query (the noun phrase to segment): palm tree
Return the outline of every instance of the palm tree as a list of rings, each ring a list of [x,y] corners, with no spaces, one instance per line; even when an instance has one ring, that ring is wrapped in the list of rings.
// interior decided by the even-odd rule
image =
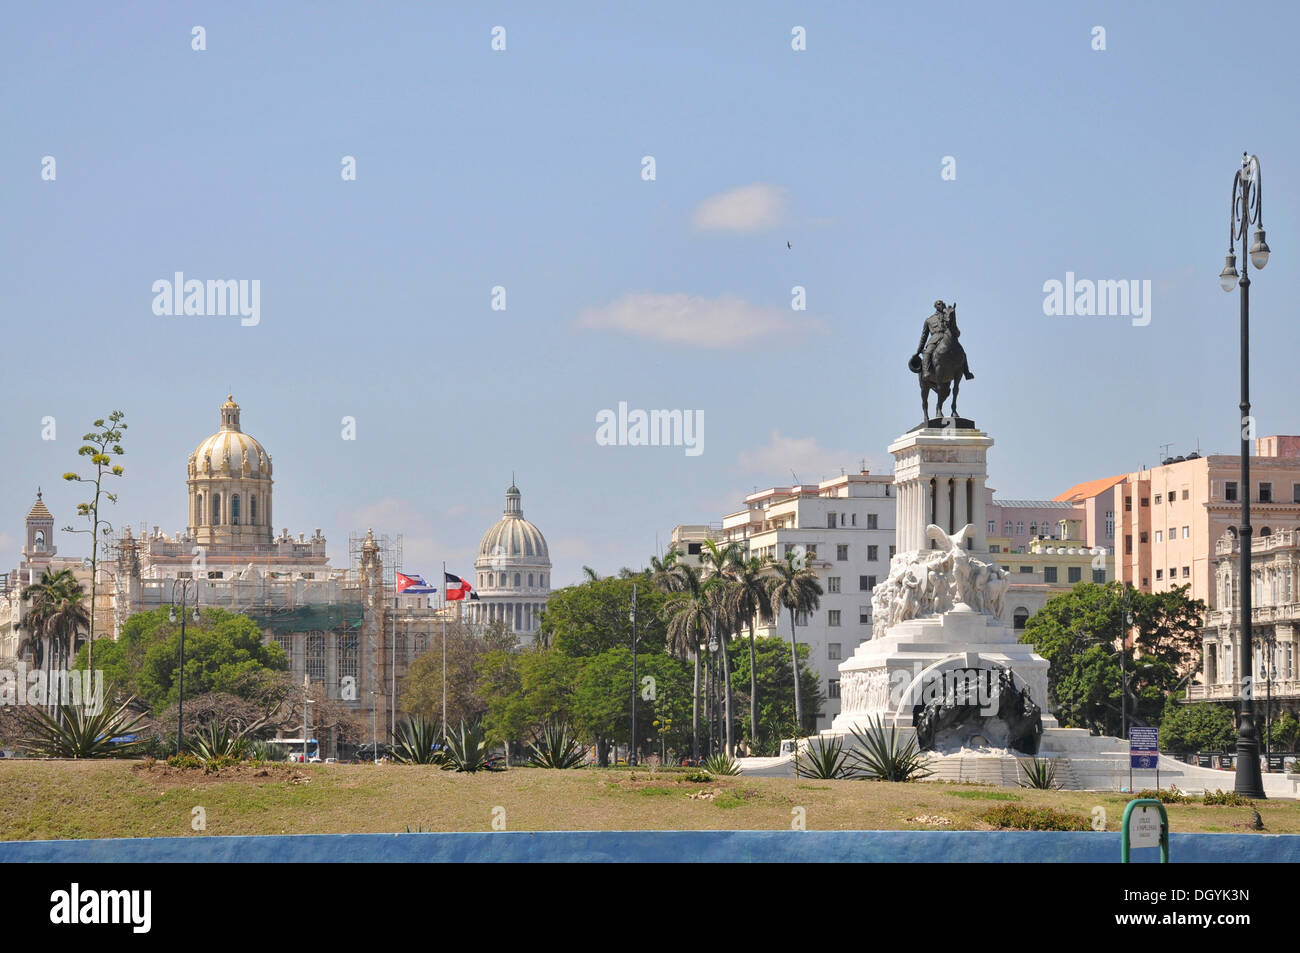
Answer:
[[[653,555],[650,559],[650,566],[646,571],[655,587],[667,593],[680,591],[675,570],[677,562],[680,557],[680,552],[671,548],[662,558]]]
[[[731,589],[734,617],[748,627],[751,686],[750,697],[750,727],[751,741],[758,742],[758,716],[755,639],[756,616],[769,617],[774,613],[768,583],[770,560],[751,555],[748,559],[740,559],[731,571],[736,585]]]
[[[699,652],[700,639],[711,617],[711,605],[698,571],[688,564],[679,563],[674,566],[675,584],[678,595],[664,603],[661,616],[667,623],[667,638],[670,651],[682,658],[692,658],[694,666],[694,682],[692,703],[693,759],[699,762],[699,731],[701,664]]]
[[[706,570],[706,585],[710,590],[712,634],[716,638],[719,634],[719,616],[722,622],[720,643],[723,678],[725,726],[725,750],[729,757],[734,753],[732,691],[727,643],[732,632],[739,628],[739,620],[735,613],[733,592],[735,587],[734,568],[741,560],[739,545],[733,542],[721,548],[711,539],[705,541],[700,556]]]
[[[795,627],[796,612],[812,612],[818,608],[823,590],[818,580],[816,571],[810,568],[796,568],[794,553],[786,553],[785,560],[770,564],[774,575],[769,578],[769,595],[774,612],[778,606],[789,610],[791,630],[792,669],[794,678],[794,694],[796,719],[800,733],[804,727]]]
[[[29,633],[28,643],[32,638],[39,639],[40,650],[36,652],[39,667],[42,654],[51,671],[65,671],[75,649],[76,636],[79,630],[89,625],[89,614],[84,603],[85,591],[69,568],[55,572],[45,569],[39,582],[28,586],[22,591],[22,599],[31,601],[31,608],[24,626]],[[52,688],[55,682],[47,677],[47,684]],[[57,705],[57,701],[47,698],[47,702],[52,702]]]

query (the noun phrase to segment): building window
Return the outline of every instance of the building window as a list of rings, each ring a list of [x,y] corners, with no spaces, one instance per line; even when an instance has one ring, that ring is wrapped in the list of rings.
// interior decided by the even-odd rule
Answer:
[[[1186,539],[1190,538],[1190,526],[1184,525],[1182,528],[1182,538]]]
[[[1271,536],[1272,532],[1270,527],[1266,525],[1261,528],[1260,534],[1261,538]]]
[[[1163,532],[1158,529],[1155,533],[1155,542],[1159,543],[1163,542]]]
[[[878,561],[879,557],[878,552],[878,545],[868,545],[868,561]]]
[[[1127,512],[1131,512],[1132,508],[1132,500],[1131,496],[1127,496],[1124,498],[1125,510]]]
[[[837,561],[847,561],[849,557],[848,552],[848,544],[837,544]]]
[[[1163,569],[1155,569],[1155,577],[1157,581],[1161,581],[1163,578]]]
[[[1019,574],[1032,574],[1034,571],[1032,566],[1026,565],[1022,565],[1018,567]]]
[[[202,494],[198,494],[196,500],[197,520],[197,524],[201,526],[204,525],[206,514],[204,508],[204,499]]]
[[[1023,521],[1016,521],[1016,535],[1022,535],[1025,530],[1025,525]]]
[[[1156,494],[1154,498],[1155,505],[1160,505],[1163,501],[1163,494]]]
[[[870,512],[867,516],[867,529],[878,529],[878,515]]]
[[[803,610],[797,610],[795,616],[795,624],[798,626],[806,626],[808,623],[808,613]]]
[[[827,582],[827,592],[832,594],[841,592],[841,577],[828,577]]]
[[[1182,578],[1190,578],[1190,566],[1182,566]]]
[[[1092,581],[1097,584],[1104,584],[1106,581],[1106,571],[1103,569],[1092,569]]]
[[[1177,527],[1169,527],[1168,534],[1168,541],[1172,542],[1176,541],[1178,537],[1177,534]]]
[[[1044,583],[1055,583],[1058,581],[1057,576],[1057,567],[1053,566],[1046,566],[1043,571],[1044,573]]]
[[[514,586],[517,588],[521,586],[521,574],[517,572],[514,575]]]
[[[1132,555],[1132,535],[1125,535],[1124,540],[1124,550],[1126,555]]]
[[[1259,503],[1269,503],[1273,502],[1272,495],[1272,482],[1261,482],[1259,485]]]
[[[1300,503],[1300,483],[1294,483],[1293,486],[1293,503]]]
[[[1149,499],[1146,497],[1142,497],[1140,504],[1143,507],[1149,507]]]
[[[1018,607],[1014,610],[1013,617],[1013,628],[1016,630],[1022,630],[1025,628],[1029,614],[1028,610],[1023,607]]]
[[[306,641],[306,673],[313,682],[323,683],[325,679],[326,657],[325,632],[317,631],[307,632]]]
[[[534,574],[529,572],[528,577],[528,585],[531,589],[534,585]]]
[[[827,515],[827,528],[833,529],[837,527],[836,516],[836,512],[829,512]]]
[[[1148,544],[1148,534],[1145,530],[1139,534],[1139,540],[1140,544]]]
[[[987,524],[987,534],[992,535],[996,533],[996,521],[990,519]]]
[[[839,660],[842,658],[841,651],[841,643],[828,643],[828,654],[827,656],[829,660]]]
[[[1183,488],[1181,497],[1184,501],[1189,499],[1189,490]]]
[[[359,637],[356,631],[348,631],[339,636],[338,643],[338,672],[341,684],[343,678],[350,677],[357,680],[359,672]]]
[[[1001,552],[1001,546],[998,544],[990,544],[989,549],[989,553],[997,554]]]
[[[889,545],[889,556],[891,560],[892,560],[896,553],[896,547],[893,545]]]
[[[841,610],[828,610],[828,626],[837,627],[841,625]]]
[[[836,680],[828,680],[828,692],[827,690],[828,699],[839,699],[841,696],[840,680],[834,679]]]
[[[805,549],[807,558],[811,561],[817,559],[817,548],[816,544],[806,544]]]
[[[852,513],[851,516],[851,525],[855,527],[857,526],[857,513]]]
[[[1233,502],[1237,500],[1237,489],[1238,485],[1236,481],[1225,481],[1224,486],[1224,501]]]
[[[240,525],[240,498],[238,494],[231,496],[230,507],[230,519],[231,525]]]
[[[872,621],[871,606],[859,606],[859,620],[861,625],[869,625]]]
[[[1038,525],[1036,521],[1031,521],[1030,526],[1030,536],[1038,536]]]
[[[1081,567],[1077,566],[1067,567],[1067,581],[1070,583],[1077,583],[1081,581]]]
[[[1003,529],[1003,536],[1011,536],[1013,533],[1013,526],[1010,520],[1004,522]]]
[[[250,495],[249,506],[249,525],[257,525],[257,501],[255,495]]]
[[[220,494],[218,493],[213,495],[212,500],[212,516],[211,521],[212,525],[220,525],[221,519],[221,503]]]
[[[1113,538],[1115,522],[1113,511],[1106,511],[1105,518],[1105,535],[1109,538]]]

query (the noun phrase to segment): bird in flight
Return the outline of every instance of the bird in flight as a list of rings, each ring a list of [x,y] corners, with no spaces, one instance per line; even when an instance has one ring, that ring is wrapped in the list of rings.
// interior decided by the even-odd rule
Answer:
[[[788,240],[787,242],[787,247],[788,249],[792,248],[791,244]]]

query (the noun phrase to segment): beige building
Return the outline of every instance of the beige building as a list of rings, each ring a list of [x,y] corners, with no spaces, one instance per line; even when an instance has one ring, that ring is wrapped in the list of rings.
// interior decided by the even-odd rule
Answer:
[[[1263,720],[1265,699],[1271,695],[1275,703],[1274,714],[1284,709],[1294,710],[1300,702],[1300,565],[1300,530],[1286,529],[1270,533],[1252,544],[1252,576],[1251,581],[1254,682],[1257,718]],[[1213,700],[1236,701],[1240,696],[1239,652],[1240,546],[1237,537],[1225,533],[1217,542],[1213,559],[1215,607],[1209,611],[1202,633],[1203,648],[1201,684],[1189,685],[1187,700]]]
[[[1240,458],[1235,455],[1192,455],[1166,460],[1161,466],[1125,475],[1112,489],[1112,505],[1115,512],[1119,578],[1146,592],[1158,592],[1189,584],[1191,597],[1203,599],[1211,609],[1217,606],[1215,579],[1215,545],[1225,532],[1236,535],[1242,492],[1250,492],[1252,526],[1257,539],[1300,525],[1300,436],[1270,436],[1256,440],[1256,455],[1251,458],[1251,487],[1240,487]]]

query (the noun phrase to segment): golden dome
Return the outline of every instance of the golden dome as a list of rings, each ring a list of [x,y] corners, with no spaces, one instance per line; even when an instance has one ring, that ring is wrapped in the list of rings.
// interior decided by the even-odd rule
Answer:
[[[240,430],[240,408],[231,395],[221,407],[221,428],[199,444],[189,458],[191,473],[196,476],[210,475],[257,478],[270,478],[272,469],[270,456],[258,440]]]

